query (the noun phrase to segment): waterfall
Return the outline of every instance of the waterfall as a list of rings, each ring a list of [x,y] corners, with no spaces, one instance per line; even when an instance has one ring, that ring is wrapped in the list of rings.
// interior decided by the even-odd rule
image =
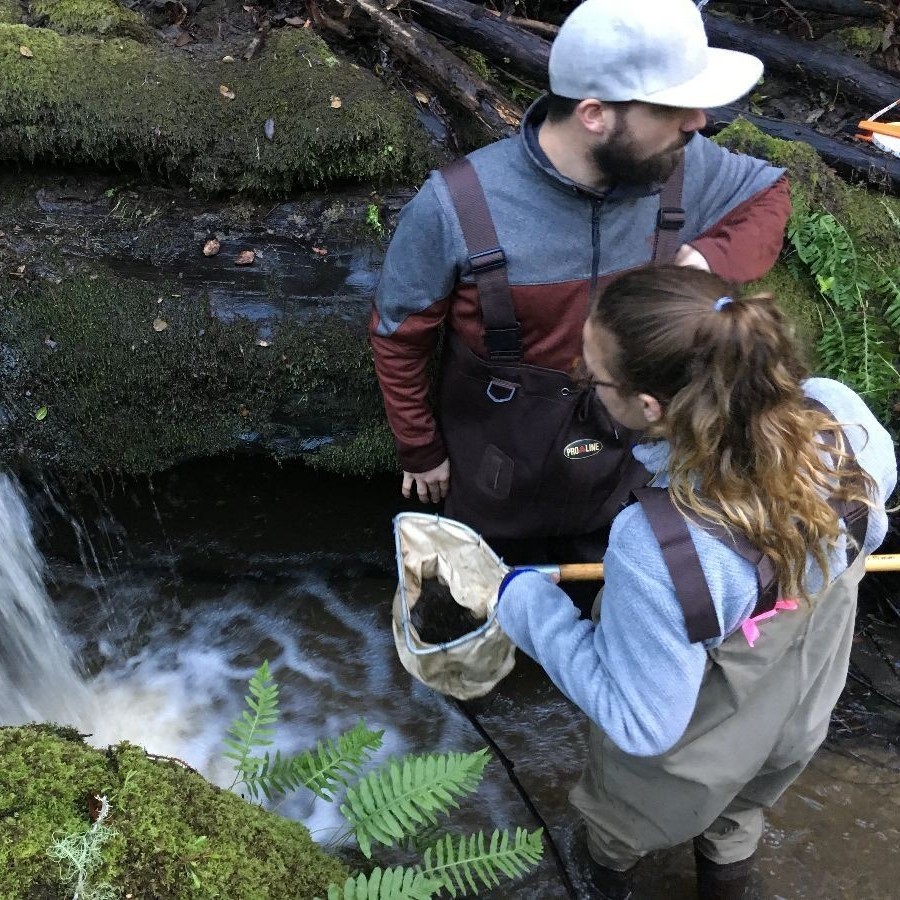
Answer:
[[[55,722],[86,730],[94,717],[95,702],[91,691],[75,666],[72,656],[64,641],[44,585],[44,562],[33,540],[31,522],[21,490],[11,477],[0,471],[0,725],[12,725],[33,722]]]

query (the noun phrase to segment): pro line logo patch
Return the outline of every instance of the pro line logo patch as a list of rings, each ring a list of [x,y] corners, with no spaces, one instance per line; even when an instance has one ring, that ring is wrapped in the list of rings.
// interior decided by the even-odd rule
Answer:
[[[589,457],[598,454],[603,448],[602,444],[598,439],[582,438],[571,442],[564,447],[563,454],[568,459],[580,459]]]

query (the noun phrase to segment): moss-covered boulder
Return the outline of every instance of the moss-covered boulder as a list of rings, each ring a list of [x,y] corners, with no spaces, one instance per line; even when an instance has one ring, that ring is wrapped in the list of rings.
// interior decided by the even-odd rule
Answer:
[[[0,0],[0,25],[21,23],[22,19],[22,9],[19,0]]]
[[[360,327],[324,313],[315,321],[275,323],[267,339],[261,339],[256,325],[243,317],[224,322],[210,313],[207,299],[180,295],[173,286],[163,287],[107,273],[75,276],[52,288],[42,285],[16,292],[0,309],[0,329],[4,334],[5,360],[0,359],[4,405],[0,415],[0,459],[14,466],[25,460],[71,471],[157,472],[183,459],[254,449],[284,456],[301,456],[320,468],[360,474],[389,470],[393,463],[392,442],[384,421],[365,335]]]
[[[172,48],[123,38],[102,39],[80,35],[62,35],[50,29],[0,24],[0,161],[22,164],[48,162],[134,170],[184,181],[206,193],[240,189],[259,194],[282,194],[293,189],[352,181],[374,183],[395,179],[420,180],[430,160],[427,138],[410,105],[389,90],[371,74],[338,57],[309,29],[281,29],[270,36],[262,52],[250,62],[238,61],[224,62],[220,51],[190,57]]]
[[[60,867],[47,855],[53,843],[68,836],[86,834],[91,827],[92,797],[106,797],[111,810],[105,822],[114,832],[100,849],[100,865],[90,874],[88,887],[111,886],[112,896],[140,900],[179,900],[293,898],[303,900],[325,895],[331,881],[343,882],[347,874],[342,864],[319,849],[301,824],[279,817],[209,784],[199,775],[175,763],[149,758],[142,749],[126,743],[103,752],[86,746],[75,731],[48,726],[0,728],[0,897],[8,900],[54,900],[72,895],[71,885],[63,883]]]
[[[139,40],[151,40],[153,32],[138,14],[122,6],[115,0],[36,0],[29,6],[32,15],[46,21],[51,27],[64,33],[73,33],[132,37]]]

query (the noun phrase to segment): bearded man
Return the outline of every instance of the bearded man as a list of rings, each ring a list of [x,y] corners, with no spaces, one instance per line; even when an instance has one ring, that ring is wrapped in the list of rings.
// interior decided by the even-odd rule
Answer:
[[[581,337],[590,295],[617,273],[655,262],[697,266],[739,283],[761,278],[776,261],[791,208],[785,172],[759,160],[722,149],[699,134],[706,120],[703,110],[735,101],[759,82],[763,63],[747,54],[709,48],[701,17],[691,0],[587,0],[566,19],[552,47],[549,65],[550,92],[531,105],[516,136],[493,144],[432,175],[403,211],[386,256],[369,329],[376,369],[403,472],[402,493],[434,504],[446,499],[445,514],[475,527],[512,562],[598,560],[605,549],[606,527],[634,488],[650,478],[630,453],[637,435],[615,426],[594,394],[579,380]],[[433,404],[428,364],[444,328],[439,391]]]

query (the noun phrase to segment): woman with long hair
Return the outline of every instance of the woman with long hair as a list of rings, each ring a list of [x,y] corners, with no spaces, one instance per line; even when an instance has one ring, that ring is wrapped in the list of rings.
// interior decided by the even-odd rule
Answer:
[[[503,581],[498,609],[499,623],[517,646],[540,663],[554,682],[591,720],[589,755],[584,774],[569,796],[586,823],[592,882],[600,898],[631,897],[634,866],[643,855],[693,839],[701,898],[749,898],[755,895],[754,856],[763,828],[763,813],[797,777],[826,736],[830,715],[846,679],[858,587],[866,558],[887,534],[886,500],[896,486],[897,470],[892,440],[854,391],[836,381],[809,377],[787,322],[771,296],[740,296],[716,275],[689,268],[657,266],[619,276],[593,304],[584,331],[584,361],[595,390],[615,420],[645,434],[633,452],[652,475],[652,482],[615,518],[605,559],[605,585],[592,622],[584,621],[562,591],[536,571],[514,572]]]

